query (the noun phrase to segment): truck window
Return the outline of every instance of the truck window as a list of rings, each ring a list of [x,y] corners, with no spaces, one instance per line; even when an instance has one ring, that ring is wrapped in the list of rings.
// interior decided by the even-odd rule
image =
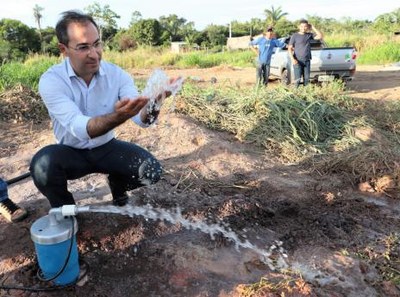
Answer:
[[[322,40],[311,40],[310,45],[311,45],[311,49],[322,49],[324,47],[321,41]]]

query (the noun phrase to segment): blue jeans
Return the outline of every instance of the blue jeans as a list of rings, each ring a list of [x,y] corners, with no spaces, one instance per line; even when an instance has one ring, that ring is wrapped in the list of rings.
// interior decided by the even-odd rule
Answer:
[[[114,139],[103,145],[92,149],[77,149],[61,144],[50,145],[43,148],[34,156],[31,162],[30,169],[33,180],[36,186],[43,195],[47,197],[52,207],[58,207],[68,204],[75,204],[72,194],[67,189],[67,180],[71,180],[79,178],[92,173],[101,173],[108,174],[109,184],[113,198],[115,199],[125,196],[127,191],[146,185],[155,183],[160,179],[162,171],[160,164],[149,152],[137,145],[130,143]]]
[[[268,80],[270,72],[270,65],[268,64],[262,63],[258,63],[257,66],[256,70],[256,74],[257,84],[259,84],[261,83],[266,86],[268,84]]]
[[[4,180],[0,178],[0,202],[2,202],[7,199],[8,199],[8,191],[7,184]]]
[[[310,60],[306,61],[298,60],[298,63],[294,65],[293,64],[294,69],[295,85],[297,88],[300,84],[300,82],[302,75],[303,77],[303,83],[305,87],[309,82],[310,76]]]

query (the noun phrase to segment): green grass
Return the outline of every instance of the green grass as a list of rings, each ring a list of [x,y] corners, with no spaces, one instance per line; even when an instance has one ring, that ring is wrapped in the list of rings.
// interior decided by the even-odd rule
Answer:
[[[175,64],[177,59],[179,61],[179,55],[171,53],[170,51],[163,48],[159,48],[146,46],[147,47],[141,47],[136,50],[128,51],[124,52],[112,51],[105,51],[103,54],[103,59],[116,64],[125,69],[138,68],[152,68],[158,66],[167,66]]]
[[[365,49],[363,53],[360,54],[358,60],[357,60],[359,64],[386,64],[394,62],[400,62],[400,43],[398,42],[392,41],[385,44],[377,45],[373,47]]]
[[[194,52],[183,54],[181,59],[175,65],[182,68],[192,68],[190,67],[206,68],[218,66],[223,65],[227,65],[241,67],[251,67],[254,59],[254,54],[250,51],[233,51],[229,52],[212,53],[202,52]]]
[[[228,65],[242,67],[251,67],[254,59],[254,54],[250,51],[237,51],[213,53],[205,51],[197,51],[179,54],[173,53],[168,49],[155,48],[149,47],[142,47],[136,50],[123,52],[110,51],[104,52],[104,59],[120,66],[125,69],[136,68],[151,68],[163,66],[169,66],[183,68],[207,68],[222,65]]]
[[[390,35],[383,35],[371,34],[367,35],[355,34],[334,34],[326,36],[324,39],[330,47],[350,46],[355,47],[358,52],[357,63],[360,64],[386,64],[400,61],[400,41],[395,39]]]
[[[38,85],[39,80],[41,75],[51,66],[59,62],[59,58],[44,56],[36,55],[29,58],[24,62],[13,62],[4,64],[0,66],[0,91],[12,88],[17,85],[21,84],[30,88],[37,91]]]

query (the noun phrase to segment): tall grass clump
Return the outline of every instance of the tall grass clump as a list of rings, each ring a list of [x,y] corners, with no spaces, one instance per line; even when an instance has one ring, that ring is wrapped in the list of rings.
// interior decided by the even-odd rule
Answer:
[[[361,64],[384,64],[389,63],[396,62],[400,61],[400,42],[390,41],[386,43],[365,49],[359,56],[358,61]]]
[[[365,40],[361,35],[351,34],[339,34],[335,33],[337,34],[331,34],[324,37],[324,41],[326,42],[329,47],[354,47],[358,49],[356,50],[362,50],[364,46],[364,40]]]
[[[30,57],[24,62],[14,62],[6,63],[0,66],[0,91],[12,88],[17,85],[21,84],[30,88],[33,90],[37,91],[38,85],[39,80],[41,75],[50,67],[55,64],[60,62],[60,58],[41,55],[35,55]]]
[[[110,62],[115,64],[125,69],[138,68],[151,68],[157,66],[162,66],[161,64],[162,59],[159,57],[163,57],[167,50],[163,48],[147,46],[142,46],[134,50],[121,52],[115,51],[104,51],[103,55],[103,59]],[[168,59],[171,60],[171,58]]]
[[[400,43],[392,39],[392,36],[373,33],[364,35],[352,33],[353,34],[346,34],[343,33],[339,34],[331,34],[326,36],[325,40],[330,47],[335,47],[350,46],[355,47],[358,53],[357,63],[362,64],[383,64],[396,62],[400,61]]]
[[[374,46],[386,43],[390,40],[389,36],[385,36],[380,34],[373,33],[371,32],[370,34],[366,33],[365,34],[347,33],[336,33],[330,34],[325,36],[324,39],[328,46],[333,47],[355,47],[357,51],[362,52],[367,48],[370,48]]]

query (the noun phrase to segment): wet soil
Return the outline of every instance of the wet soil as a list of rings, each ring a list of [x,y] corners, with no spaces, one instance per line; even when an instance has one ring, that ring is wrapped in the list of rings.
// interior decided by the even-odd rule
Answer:
[[[33,242],[30,238],[30,225],[49,211],[49,203],[37,190],[29,178],[9,187],[10,198],[30,212],[29,217],[20,223],[9,224],[0,216],[0,278],[2,286],[21,286],[27,290],[0,290],[0,296],[277,296],[386,296],[400,296],[400,289],[393,280],[400,271],[398,238],[400,227],[400,204],[398,200],[371,192],[361,192],[340,176],[311,174],[308,168],[278,164],[260,148],[238,142],[232,135],[209,130],[185,116],[164,113],[156,127],[143,130],[128,122],[117,129],[118,138],[137,143],[149,150],[161,161],[165,170],[164,178],[155,185],[131,191],[129,204],[135,206],[150,206],[174,212],[180,206],[184,218],[222,225],[234,231],[240,239],[266,250],[280,242],[287,255],[288,270],[273,270],[263,262],[254,250],[235,247],[235,243],[220,234],[212,238],[202,231],[185,229],[182,224],[114,214],[94,213],[82,213],[77,216],[79,230],[77,236],[79,256],[87,265],[85,277],[75,286],[55,291],[28,291],[28,288],[44,288],[50,285],[37,279],[37,265]],[[2,122],[0,126],[0,175],[7,180],[26,172],[31,157],[40,148],[54,141],[49,125],[13,124]],[[354,81],[349,84],[349,92],[356,97],[374,100],[398,100],[399,71],[372,67],[359,70]],[[79,205],[110,205],[111,197],[105,176],[95,174],[70,182],[69,187]],[[254,80],[254,69],[222,68],[208,70],[169,70],[170,75],[180,74],[206,84],[214,77],[221,84],[252,84]],[[148,76],[149,70],[139,70],[133,73],[138,78]],[[272,88],[279,82],[271,82]]]

